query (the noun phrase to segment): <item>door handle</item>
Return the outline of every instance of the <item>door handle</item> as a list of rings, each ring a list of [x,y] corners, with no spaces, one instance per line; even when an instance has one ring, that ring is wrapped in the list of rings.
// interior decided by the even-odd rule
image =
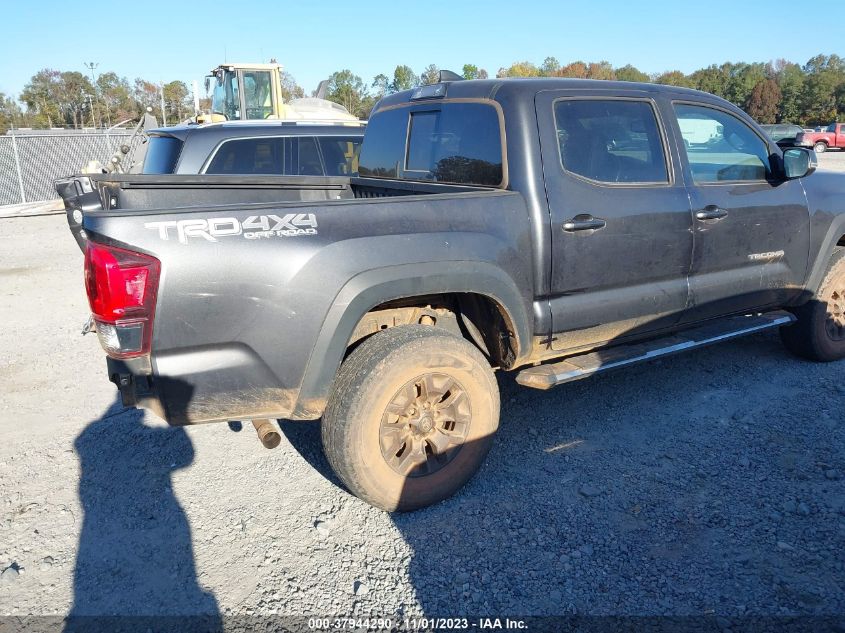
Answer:
[[[696,219],[701,220],[717,220],[725,217],[729,214],[727,211],[716,206],[711,205],[696,213]]]
[[[562,229],[567,232],[571,232],[589,230],[596,230],[604,228],[606,225],[606,221],[602,219],[593,217],[589,215],[579,215],[574,218],[564,223]]]

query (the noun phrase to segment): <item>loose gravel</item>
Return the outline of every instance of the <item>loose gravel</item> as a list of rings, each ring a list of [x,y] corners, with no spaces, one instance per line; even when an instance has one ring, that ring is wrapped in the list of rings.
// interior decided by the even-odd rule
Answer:
[[[776,333],[768,333],[543,392],[519,388],[510,375],[499,376],[503,407],[500,434],[481,472],[456,498],[413,514],[391,515],[373,509],[341,490],[322,455],[317,424],[282,422],[283,441],[275,451],[263,449],[249,425],[237,432],[224,424],[174,430],[149,413],[123,409],[106,377],[103,356],[95,338],[78,334],[87,312],[81,281],[82,258],[60,216],[0,219],[0,614],[294,614],[301,615],[622,614],[725,615],[842,614],[845,610],[845,363],[815,364],[793,358],[781,346]]]

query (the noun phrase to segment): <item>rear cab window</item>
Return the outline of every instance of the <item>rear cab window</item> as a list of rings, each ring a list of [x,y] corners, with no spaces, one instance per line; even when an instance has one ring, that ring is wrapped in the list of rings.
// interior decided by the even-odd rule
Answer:
[[[142,173],[147,174],[172,174],[175,170],[182,148],[183,142],[178,138],[166,135],[154,135],[149,137],[149,146],[145,155],[143,164]]]
[[[386,109],[373,115],[368,124],[368,130],[360,153],[359,172],[361,176],[419,181],[430,181],[454,184],[500,187],[506,186],[506,171],[502,117],[493,102],[452,102],[445,101],[418,103]]]

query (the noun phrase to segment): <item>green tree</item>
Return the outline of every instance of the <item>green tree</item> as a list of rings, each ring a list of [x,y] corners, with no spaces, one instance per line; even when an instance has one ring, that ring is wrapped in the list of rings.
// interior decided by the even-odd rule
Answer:
[[[649,82],[650,78],[648,75],[630,64],[623,67],[615,69],[616,78],[621,81],[638,82]]]
[[[433,84],[438,82],[439,78],[439,68],[434,64],[429,64],[423,71],[420,76],[419,81],[421,85],[428,85]]]
[[[811,125],[824,125],[836,119],[840,110],[839,96],[845,81],[845,60],[836,55],[819,55],[810,59],[804,67],[805,79],[803,98],[802,103],[805,122]]]
[[[550,57],[545,58],[545,59],[540,67],[539,72],[540,76],[554,76],[556,72],[560,69],[560,64],[558,60],[554,57]]]
[[[104,117],[109,125],[138,116],[137,109],[131,98],[131,89],[127,80],[112,72],[104,72],[97,77],[96,86],[98,101],[104,111]]]
[[[775,79],[764,79],[757,84],[752,90],[747,102],[745,110],[750,116],[760,123],[767,124],[771,124],[776,122],[781,98],[781,92]]]
[[[282,71],[280,78],[282,97],[286,103],[294,99],[305,97],[305,92],[303,88],[299,86],[294,77],[286,71]]]
[[[372,100],[369,95],[366,87],[360,76],[356,75],[350,70],[345,69],[334,73],[330,77],[326,95],[327,99],[343,105],[349,112],[359,117],[367,117],[372,106]]]
[[[759,83],[768,77],[767,72],[766,65],[761,63],[738,63],[734,64],[726,64],[730,77],[726,89],[724,97],[736,105],[742,107],[746,105],[753,89]]]
[[[0,134],[5,134],[12,126],[19,127],[22,117],[22,113],[20,107],[14,99],[5,95],[4,93],[0,92]]]
[[[539,76],[540,72],[539,68],[532,63],[527,61],[513,63],[509,68],[500,68],[496,76],[500,78],[509,77],[535,77]]]
[[[385,74],[381,73],[374,77],[372,84],[372,88],[374,88],[376,92],[376,96],[380,98],[390,91],[390,80]]]
[[[410,89],[419,85],[420,81],[418,77],[414,74],[412,69],[406,65],[397,65],[393,74],[393,81],[391,84],[391,89],[393,92],[397,92]]]
[[[781,99],[778,112],[778,122],[785,122],[796,123],[804,120],[802,102],[804,90],[805,77],[799,65],[785,60],[778,60],[774,65],[774,75],[781,93]]]
[[[730,74],[729,65],[718,66],[714,64],[702,69],[697,70],[689,76],[692,87],[715,95],[724,98],[727,93],[727,87],[730,81]]]
[[[60,74],[59,89],[60,109],[62,110],[65,123],[71,124],[76,128],[90,125],[98,125],[93,108],[95,95],[95,90],[88,77],[77,71],[65,71]]]
[[[462,76],[467,80],[479,79],[479,70],[477,66],[473,64],[464,64],[462,71]]]
[[[837,119],[840,121],[845,120],[845,82],[839,88],[836,95],[837,103],[838,115]]]
[[[27,106],[28,113],[33,124],[38,127],[53,127],[64,123],[61,107],[61,72],[51,69],[42,69],[35,74],[25,86],[20,96],[21,101]]]
[[[678,70],[674,70],[665,72],[656,76],[654,80],[655,83],[681,87],[692,87],[692,81],[684,73]]]
[[[173,81],[163,85],[162,89],[164,98],[167,118],[167,122],[177,123],[184,120],[184,114],[191,111],[190,100],[190,94],[188,89],[184,82],[180,81]]]

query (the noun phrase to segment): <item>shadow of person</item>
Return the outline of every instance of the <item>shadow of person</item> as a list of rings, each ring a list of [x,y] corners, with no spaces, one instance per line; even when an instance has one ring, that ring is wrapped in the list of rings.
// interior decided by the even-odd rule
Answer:
[[[179,630],[219,630],[218,604],[214,596],[198,585],[190,529],[187,518],[172,489],[171,473],[192,464],[194,456],[193,445],[183,428],[154,428],[143,424],[144,413],[136,409],[124,409],[118,400],[98,419],[90,423],[78,436],[74,445],[80,461],[79,496],[84,512],[75,566],[73,603],[65,627],[66,631],[132,629],[133,622],[144,630],[157,629],[168,620],[180,620]]]

